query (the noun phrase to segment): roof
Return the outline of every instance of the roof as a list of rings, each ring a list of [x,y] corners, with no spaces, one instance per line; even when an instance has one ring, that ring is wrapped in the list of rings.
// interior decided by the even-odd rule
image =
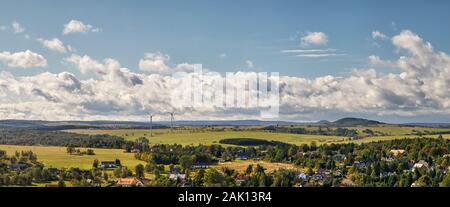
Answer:
[[[185,179],[186,178],[186,174],[170,174],[169,177],[169,179],[175,180],[179,178],[181,179]]]
[[[137,183],[139,181],[135,178],[120,178],[117,183],[119,185],[133,185]]]

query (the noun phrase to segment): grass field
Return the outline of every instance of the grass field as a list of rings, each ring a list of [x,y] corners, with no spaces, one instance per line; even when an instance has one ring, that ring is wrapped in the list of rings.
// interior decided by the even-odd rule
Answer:
[[[366,129],[370,129],[374,131],[383,132],[387,136],[378,136],[368,137],[358,140],[350,140],[346,137],[332,136],[295,134],[283,133],[274,133],[261,130],[257,130],[253,127],[249,130],[234,131],[228,129],[224,131],[217,131],[205,129],[191,128],[193,129],[179,129],[172,131],[169,129],[161,129],[153,130],[153,137],[149,137],[150,133],[149,130],[137,129],[98,130],[68,130],[71,132],[83,134],[106,134],[119,136],[129,140],[134,140],[140,137],[145,137],[149,139],[152,144],[170,144],[193,145],[203,144],[204,145],[219,144],[220,139],[229,138],[254,138],[279,141],[298,145],[305,144],[309,144],[313,141],[317,141],[317,144],[332,143],[341,143],[352,142],[359,143],[377,141],[405,138],[412,138],[419,137],[416,135],[410,135],[414,132],[413,130],[425,132],[426,131],[431,131],[435,132],[442,131],[449,131],[450,129],[419,127],[413,127],[389,125],[380,125],[382,126],[366,127],[354,127],[348,129],[355,129],[361,133]],[[450,134],[444,134],[443,138],[450,138]],[[425,135],[425,137],[436,137],[439,135]]]
[[[224,167],[235,170],[241,172],[245,171],[249,165],[253,165],[254,168],[258,164],[262,166],[266,171],[267,172],[271,172],[275,170],[282,169],[296,169],[300,170],[301,169],[296,167],[292,164],[284,163],[273,163],[262,161],[253,161],[251,160],[241,161],[237,161],[221,163],[219,165],[213,166],[219,169],[223,168]]]
[[[86,155],[82,156],[76,155],[69,155],[66,151],[66,147],[54,147],[32,146],[1,145],[0,146],[0,150],[4,150],[10,155],[15,153],[15,151],[26,151],[30,150],[37,154],[38,158],[38,161],[44,163],[46,167],[54,167],[61,168],[78,167],[84,169],[91,169],[94,160],[97,159],[100,161],[114,161],[116,158],[121,160],[122,165],[126,166],[133,170],[136,165],[140,163],[145,164],[141,161],[135,159],[133,153],[124,153],[123,150],[117,149],[94,149],[95,155],[90,156]]]

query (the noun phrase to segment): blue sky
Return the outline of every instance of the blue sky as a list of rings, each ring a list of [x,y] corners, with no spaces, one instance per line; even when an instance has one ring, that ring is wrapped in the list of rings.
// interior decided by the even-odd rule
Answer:
[[[446,1],[344,1],[210,1],[191,0],[174,2],[170,1],[143,1],[139,0],[121,1],[20,1],[2,1],[0,9],[0,25],[8,25],[16,19],[26,29],[26,33],[36,38],[50,38],[57,37],[67,44],[73,45],[79,53],[100,59],[112,57],[133,70],[137,68],[138,61],[144,53],[159,51],[169,55],[173,62],[201,63],[206,67],[222,72],[246,69],[245,60],[251,60],[256,67],[252,70],[269,71],[277,71],[286,75],[312,77],[341,74],[355,68],[368,67],[367,55],[375,54],[388,59],[396,55],[393,47],[387,44],[376,47],[372,46],[371,31],[378,30],[388,35],[396,34],[403,29],[411,29],[432,43],[438,50],[449,52],[450,44],[447,40],[450,35],[450,27],[446,26],[450,18],[449,5]],[[303,58],[281,53],[281,50],[300,48],[300,37],[308,32],[323,31],[329,38],[328,44],[316,48],[332,48],[345,55],[325,58]],[[38,43],[5,31],[0,33],[0,49],[11,51],[28,49],[42,53],[48,53],[49,70],[61,70],[60,56],[42,48]],[[61,36],[62,26],[72,19],[77,19],[102,29],[100,33],[90,35]],[[226,58],[220,58],[220,54],[226,54]]]
[[[450,51],[449,2],[444,0],[424,1],[361,1],[308,1],[230,0],[226,1],[186,0],[181,1],[103,0],[90,1],[46,0],[4,0],[0,4],[0,118],[61,120],[72,119],[94,120],[103,119],[141,120],[142,113],[150,111],[159,112],[169,110],[167,72],[187,70],[197,63],[211,71],[224,72],[278,72],[283,76],[280,103],[280,120],[304,121],[341,118],[345,116],[356,116],[394,122],[450,122]],[[210,111],[178,111],[179,119],[258,119],[257,107],[246,111],[221,109]]]

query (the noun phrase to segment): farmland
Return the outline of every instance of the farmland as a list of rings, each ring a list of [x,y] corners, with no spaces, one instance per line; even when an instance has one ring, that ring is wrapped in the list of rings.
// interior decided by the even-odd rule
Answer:
[[[434,138],[440,136],[431,132],[448,132],[450,129],[446,128],[413,127],[409,126],[387,125],[380,125],[378,126],[371,126],[349,127],[346,129],[353,129],[357,131],[359,135],[364,135],[363,131],[367,129],[377,132],[384,135],[368,136],[361,136],[364,138],[352,140],[348,137],[338,136],[314,135],[304,134],[280,133],[267,131],[255,126],[235,130],[228,128],[221,130],[203,127],[195,127],[174,129],[172,132],[170,129],[161,129],[153,130],[153,135],[151,138],[149,130],[141,129],[120,129],[108,130],[84,129],[68,130],[69,132],[92,135],[105,134],[122,137],[128,140],[134,140],[140,137],[145,137],[149,139],[152,144],[170,144],[193,145],[203,144],[204,145],[219,144],[220,139],[231,138],[258,138],[258,139],[278,141],[296,145],[309,144],[314,140],[317,144],[330,143],[346,143],[350,142],[361,143],[407,138],[413,138],[418,137],[417,132],[429,133],[422,136]],[[317,126],[298,126],[303,127],[309,130],[318,130]],[[450,138],[450,134],[441,134],[445,138]]]
[[[13,154],[17,151],[28,151],[30,150],[37,154],[39,161],[46,165],[47,167],[66,168],[75,167],[83,169],[91,169],[94,160],[97,159],[100,161],[114,161],[116,158],[121,160],[122,164],[132,169],[138,164],[143,162],[139,161],[134,158],[134,154],[130,153],[124,153],[123,150],[117,149],[94,149],[95,155],[69,155],[66,151],[66,147],[55,147],[33,146],[2,145],[0,145],[0,150],[4,150],[9,154]],[[79,148],[83,150],[83,148]]]

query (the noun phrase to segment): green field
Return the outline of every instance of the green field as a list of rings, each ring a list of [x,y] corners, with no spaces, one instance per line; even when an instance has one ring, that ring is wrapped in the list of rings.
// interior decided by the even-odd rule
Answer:
[[[140,137],[145,137],[149,139],[152,144],[170,144],[193,145],[203,144],[204,145],[219,144],[220,139],[229,138],[254,138],[278,141],[298,145],[305,144],[309,144],[314,140],[317,144],[332,143],[341,143],[352,142],[359,143],[377,141],[406,138],[414,138],[419,136],[413,134],[414,130],[423,132],[430,131],[436,132],[445,131],[449,131],[450,129],[446,128],[411,127],[391,125],[381,125],[370,127],[352,127],[348,129],[356,129],[361,135],[363,130],[368,129],[386,134],[385,136],[377,136],[367,137],[357,140],[351,140],[347,137],[315,135],[280,133],[275,133],[258,129],[253,127],[247,129],[235,130],[226,129],[225,131],[218,131],[206,128],[194,127],[174,130],[164,129],[153,130],[153,137],[149,137],[150,133],[149,130],[139,129],[96,130],[69,130],[70,132],[93,135],[96,134],[108,134],[123,137],[128,140],[134,140]],[[438,137],[438,135],[424,135],[424,137]],[[443,138],[450,138],[450,134],[444,134]],[[309,127],[310,130],[315,127]]]
[[[170,132],[170,130],[154,130],[154,136],[150,137],[149,130],[140,130],[121,129],[117,130],[70,130],[70,132],[93,135],[94,134],[106,134],[120,136],[128,140],[133,140],[140,137],[145,137],[149,139],[152,144],[170,144],[193,145],[203,144],[204,145],[219,144],[220,139],[229,138],[254,138],[284,142],[298,145],[311,143],[312,141],[321,142],[328,142],[343,141],[344,137],[332,136],[310,135],[279,133],[275,133],[264,131],[247,130],[239,131],[212,131],[198,132],[190,130],[175,130],[174,132]]]
[[[66,168],[75,167],[86,169],[91,169],[94,160],[97,159],[100,161],[114,161],[116,158],[121,160],[122,165],[126,166],[133,170],[136,165],[142,162],[134,158],[134,153],[124,153],[123,150],[117,149],[94,149],[95,155],[90,156],[86,155],[81,156],[79,155],[69,155],[66,151],[66,147],[54,147],[32,146],[1,145],[0,146],[0,150],[4,150],[10,155],[15,153],[15,151],[26,151],[30,150],[37,154],[38,158],[38,161],[44,163],[46,167]]]

